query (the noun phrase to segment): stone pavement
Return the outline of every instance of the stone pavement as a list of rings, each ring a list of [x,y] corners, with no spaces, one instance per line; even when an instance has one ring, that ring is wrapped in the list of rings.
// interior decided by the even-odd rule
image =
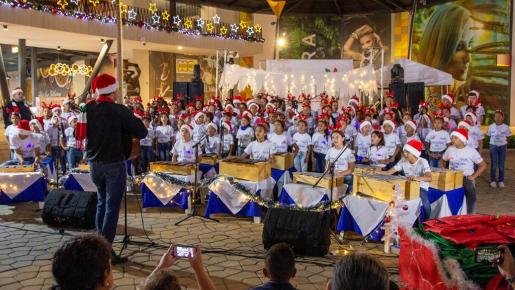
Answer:
[[[128,223],[129,233],[135,241],[152,241],[156,244],[148,247],[131,245],[122,253],[129,256],[129,264],[114,266],[115,289],[135,289],[144,278],[151,272],[170,243],[189,244],[198,244],[202,246],[204,263],[218,289],[244,289],[261,284],[266,280],[261,271],[264,252],[261,240],[262,225],[253,224],[248,218],[221,217],[219,223],[207,222],[197,218],[191,219],[179,226],[173,224],[185,216],[180,211],[172,209],[146,209],[141,217],[137,196],[131,196],[129,202],[128,213]],[[71,236],[84,233],[84,231],[67,230],[61,235],[56,229],[52,229],[43,224],[36,203],[23,203],[12,206],[0,205],[0,289],[47,289],[54,284],[51,272],[51,257],[60,244]],[[506,181],[506,189],[493,189],[489,187],[488,172],[478,180],[479,193],[478,200],[478,212],[488,214],[514,214],[515,194],[515,151],[510,151],[508,155]],[[300,257],[297,261],[297,275],[292,283],[300,289],[324,289],[326,283],[331,274],[332,266],[339,256],[329,255],[323,258]],[[353,238],[340,247],[334,242],[330,249],[363,250],[377,256],[385,263],[394,280],[398,281],[397,256],[382,254],[382,244],[366,243],[362,245],[360,238]],[[193,274],[187,261],[179,261],[173,268],[184,289],[197,289]],[[123,213],[119,222],[118,233],[123,235]],[[115,249],[119,251],[120,245],[115,243]],[[142,216],[144,223],[142,227]]]

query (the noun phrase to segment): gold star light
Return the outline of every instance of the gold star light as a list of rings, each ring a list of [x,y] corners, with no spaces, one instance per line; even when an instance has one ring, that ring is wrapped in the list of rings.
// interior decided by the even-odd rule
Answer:
[[[128,10],[128,5],[120,3],[120,8],[122,16],[123,14],[127,14]]]
[[[65,10],[68,5],[68,2],[65,0],[58,0],[57,3],[61,8],[63,10]]]
[[[187,29],[192,29],[193,25],[193,24],[191,19],[187,19],[186,21],[185,19],[184,26]]]
[[[241,29],[241,30],[245,29],[246,26],[247,28],[247,24],[245,20],[241,20],[239,25]]]
[[[206,27],[207,31],[210,33],[212,33],[214,30],[214,25],[212,23],[208,23]]]
[[[223,26],[220,28],[220,33],[223,35],[227,34],[228,30],[227,27]]]
[[[98,0],[88,0],[89,3],[93,5],[93,7],[95,7],[101,2]]]
[[[157,4],[155,3],[149,3],[149,7],[148,10],[153,14],[155,14],[156,13],[158,9],[157,8]]]
[[[262,31],[262,27],[258,24],[257,23],[254,27],[254,29],[256,33],[260,33]]]
[[[169,12],[165,10],[165,11],[162,12],[161,16],[162,20],[167,21],[169,21],[170,16]]]

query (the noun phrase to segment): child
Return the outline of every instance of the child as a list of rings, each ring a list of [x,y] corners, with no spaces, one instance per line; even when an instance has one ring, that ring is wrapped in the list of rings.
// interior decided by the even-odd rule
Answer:
[[[61,145],[66,153],[66,157],[68,162],[68,165],[70,169],[77,167],[80,162],[83,158],[83,153],[80,144],[77,144],[75,137],[75,130],[77,122],[77,116],[71,114],[68,119],[69,127],[65,129],[64,136],[61,137]]]
[[[199,142],[206,134],[206,128],[204,124],[206,117],[206,115],[202,112],[197,112],[194,116],[194,121],[193,126],[192,137],[195,142]]]
[[[32,136],[30,129],[29,121],[25,120],[19,120],[17,127],[17,132],[10,140],[10,145],[14,148],[15,154],[15,158],[4,163],[2,166],[23,165],[30,165],[39,162],[40,155],[39,144],[38,140]]]
[[[453,121],[459,120],[461,116],[459,111],[454,106],[454,97],[450,95],[445,95],[445,94],[441,96],[441,106],[449,109],[449,114],[450,114],[449,118],[455,120]]]
[[[40,154],[45,156],[47,152],[50,151],[50,141],[48,136],[46,132],[42,131],[42,124],[36,119],[32,119],[29,123],[32,133],[32,134],[39,142]]]
[[[307,127],[308,125],[306,120],[300,119],[297,123],[298,131],[293,137],[292,141],[293,151],[295,155],[294,164],[295,169],[299,172],[303,172],[307,171],[308,167],[308,159],[311,154],[312,140],[311,136],[307,132]]]
[[[230,155],[234,150],[234,146],[235,144],[233,135],[229,132],[232,132],[232,126],[230,121],[225,121],[223,124],[223,143],[222,154],[222,158],[225,158]]]
[[[375,170],[377,174],[386,175],[392,175],[397,172],[401,172],[410,180],[420,181],[420,198],[421,198],[423,207],[425,220],[431,219],[431,207],[428,196],[429,183],[432,181],[431,172],[428,162],[426,159],[420,157],[423,146],[422,142],[416,140],[412,140],[403,146],[403,158],[392,168],[386,171],[379,169]]]
[[[14,147],[10,145],[10,139],[15,135],[16,135],[18,130],[17,127],[20,120],[20,114],[17,112],[12,112],[10,117],[11,121],[12,124],[6,127],[4,136],[5,135],[7,142],[8,145],[10,149],[10,157],[11,161],[15,157],[14,152]]]
[[[271,142],[266,139],[267,131],[267,126],[263,123],[259,122],[256,124],[255,131],[256,140],[252,141],[245,149],[243,154],[239,158],[243,159],[246,158],[250,158],[254,160],[267,161],[274,157],[271,155],[275,153],[275,145]]]
[[[172,127],[169,120],[168,113],[163,110],[161,110],[159,117],[159,122],[155,129],[158,146],[158,155],[159,161],[170,161],[170,155],[169,155],[172,138],[173,134],[174,135]]]
[[[504,188],[504,172],[506,155],[507,145],[507,138],[512,135],[510,130],[508,126],[504,122],[504,113],[500,110],[496,110],[494,116],[494,123],[488,127],[487,135],[490,136],[490,155],[491,159],[490,180],[490,186],[494,188],[497,186],[496,181],[498,181],[498,185],[500,188]],[[497,167],[499,170],[499,178],[496,180]]]
[[[464,105],[460,108],[460,112],[464,119],[467,117],[465,116],[468,111],[469,107],[474,107],[476,115],[478,116],[478,124],[481,125],[484,117],[485,113],[484,107],[481,105],[479,92],[475,90],[471,90],[469,93],[468,99],[468,103]]]
[[[469,129],[469,146],[476,149],[480,153],[483,147],[483,143],[482,140],[484,139],[484,135],[481,130],[477,122],[478,121],[475,113],[469,112],[465,114],[465,120],[468,121],[471,125]]]
[[[371,137],[370,133],[371,129],[371,123],[368,121],[363,121],[359,126],[360,131],[357,136],[354,142],[354,150],[356,151],[357,159],[357,164],[365,164],[368,162],[370,146],[371,146]]]
[[[192,133],[193,129],[191,125],[187,124],[180,127],[181,138],[176,142],[171,151],[172,157],[172,162],[187,163],[195,163],[196,159],[195,158],[195,148],[193,147],[195,143],[192,139]],[[199,149],[197,158],[201,156],[201,153]]]
[[[402,125],[399,126],[397,132],[398,135],[402,146],[407,142],[407,135],[405,125],[406,127],[406,122],[410,121],[411,120],[411,116],[410,113],[406,113],[408,112],[404,113],[402,120]]]
[[[417,131],[421,140],[424,141],[426,136],[429,132],[430,131],[432,126],[431,122],[431,118],[428,116],[428,112],[429,104],[426,102],[421,102],[419,105],[419,113],[414,116],[414,120],[416,121],[417,127]]]
[[[335,175],[344,176],[344,183],[348,185],[347,192],[352,192],[353,176],[353,172],[355,168],[356,161],[353,153],[350,147],[346,146],[344,142],[345,138],[343,132],[336,130],[332,132],[331,138],[333,146],[328,150],[325,156],[326,164],[326,171],[331,163],[335,162],[336,159],[341,152],[345,150],[336,162],[334,167]]]
[[[291,140],[290,136],[286,133],[285,134],[283,124],[280,120],[276,120],[274,124],[274,129],[276,130],[272,133],[268,135],[268,140],[274,143],[276,149],[276,153],[284,153],[288,152],[288,148],[291,144]]]
[[[434,116],[434,122],[433,120],[434,129],[430,131],[426,137],[426,144],[427,152],[429,159],[429,163],[431,167],[439,167],[440,161],[444,153],[451,142],[449,133],[443,129],[444,121],[443,117],[443,113],[436,113]]]
[[[404,127],[406,131],[406,142],[403,143],[403,146],[408,142],[412,140],[416,140],[421,141],[416,131],[417,130],[417,126],[416,121],[412,120],[410,120],[406,122]]]
[[[400,140],[398,136],[394,131],[395,129],[395,125],[393,121],[389,120],[384,120],[383,124],[384,136],[384,141],[389,157],[390,168],[392,166],[393,166],[398,154],[399,154],[400,150]]]
[[[207,136],[203,143],[204,151],[205,155],[215,155],[218,157],[220,146],[220,137],[216,135],[217,133],[217,125],[214,123],[209,123],[207,126]]]
[[[146,172],[148,168],[149,163],[153,161],[153,157],[154,135],[154,130],[150,124],[150,116],[145,113],[142,118],[143,123],[146,128],[148,133],[146,137],[140,140],[141,168],[141,172]]]
[[[475,213],[476,195],[476,188],[475,181],[477,177],[479,177],[486,168],[486,165],[478,151],[469,146],[466,145],[469,138],[467,129],[458,128],[451,133],[451,137],[452,145],[445,152],[442,158],[443,161],[449,162],[449,169],[461,171],[463,172],[464,178],[463,184],[465,189],[465,193],[467,206],[467,214],[471,214]],[[478,169],[474,172],[474,165],[478,165]]]
[[[313,157],[315,161],[315,172],[323,173],[325,168],[325,160],[326,154],[331,145],[330,135],[329,135],[327,127],[327,122],[322,120],[318,121],[317,131],[313,134],[312,138],[313,150]]]
[[[387,148],[385,146],[384,137],[382,132],[378,130],[372,131],[371,138],[372,146],[370,147],[369,160],[369,164],[372,166],[383,168],[389,163],[390,163],[390,159]]]
[[[444,129],[449,132],[452,132],[457,126],[456,120],[453,117],[451,113],[451,107],[443,106],[440,107],[440,108],[443,113],[444,117]]]
[[[64,133],[64,127],[60,125],[60,119],[57,115],[53,115],[49,126],[46,130],[50,140],[51,148],[51,155],[55,163],[56,168],[60,167],[62,174],[65,175],[66,173],[66,156],[60,145],[59,135],[61,137]]]
[[[238,141],[237,155],[240,156],[242,155],[245,149],[251,142],[254,138],[254,131],[250,124],[252,117],[251,113],[248,111],[244,111],[241,118],[240,123],[241,125],[238,130],[236,134],[236,138]]]

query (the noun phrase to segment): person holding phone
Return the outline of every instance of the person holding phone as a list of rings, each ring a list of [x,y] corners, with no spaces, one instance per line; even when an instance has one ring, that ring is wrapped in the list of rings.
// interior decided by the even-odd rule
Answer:
[[[198,289],[203,290],[216,290],[216,289],[203,264],[202,258],[202,254],[200,246],[184,246],[171,244],[168,250],[162,256],[158,265],[154,270],[147,278],[144,282],[143,290],[170,289],[181,289],[180,286],[177,288],[170,287],[173,285],[163,285],[163,283],[174,283],[178,285],[176,277],[169,269],[180,259],[187,259],[189,262],[196,278]],[[185,256],[181,254],[188,252],[190,254]]]
[[[496,263],[500,273],[510,285],[514,290],[515,288],[515,264],[513,256],[508,246],[504,245],[501,245],[497,248],[500,250],[501,254],[501,258],[500,258],[498,263]]]

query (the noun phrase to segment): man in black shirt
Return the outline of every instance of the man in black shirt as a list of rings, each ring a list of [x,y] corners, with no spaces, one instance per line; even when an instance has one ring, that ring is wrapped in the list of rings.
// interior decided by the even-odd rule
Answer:
[[[19,88],[15,88],[11,94],[11,101],[5,103],[2,109],[5,129],[6,127],[12,124],[10,116],[14,111],[20,115],[21,120],[25,120],[30,121],[32,118],[32,113],[29,107],[25,102],[25,97],[23,91]]]
[[[104,74],[97,77],[94,81],[96,87],[95,91],[98,96],[96,100],[87,104],[86,112],[87,116],[87,134],[86,157],[90,165],[90,175],[97,188],[98,201],[97,205],[96,222],[97,234],[104,236],[111,244],[115,237],[122,197],[126,189],[126,178],[127,174],[126,163],[131,151],[132,143],[132,138],[143,139],[147,134],[147,130],[140,119],[136,118],[128,108],[114,102],[118,93],[116,79],[110,75]],[[122,261],[113,253],[113,263]]]

